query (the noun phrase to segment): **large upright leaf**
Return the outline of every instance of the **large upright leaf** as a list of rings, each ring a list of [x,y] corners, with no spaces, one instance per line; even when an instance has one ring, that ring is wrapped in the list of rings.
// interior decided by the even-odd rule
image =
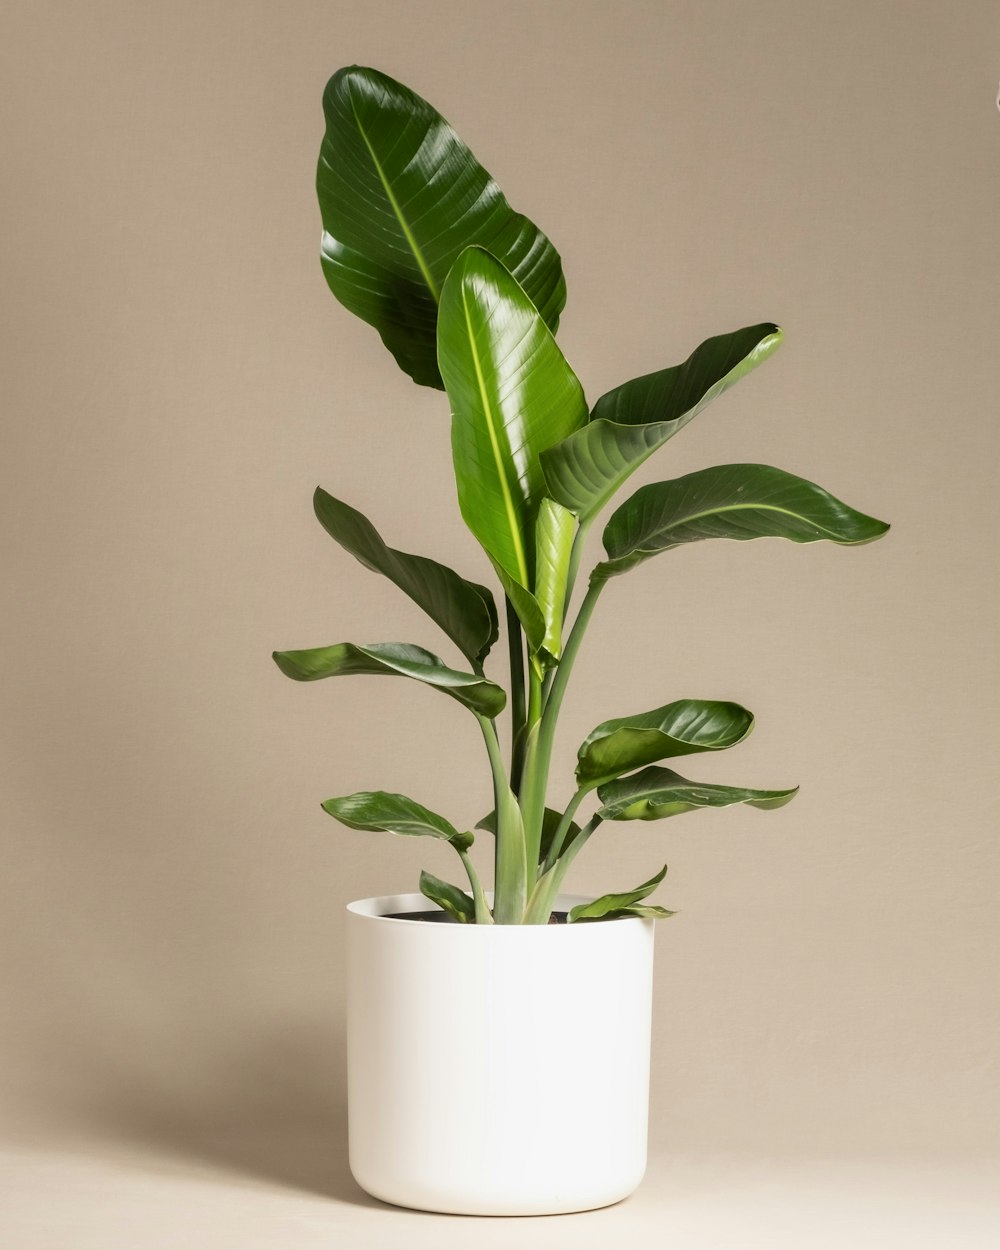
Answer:
[[[481,716],[494,717],[504,709],[506,696],[502,688],[480,675],[458,672],[448,667],[435,655],[416,645],[403,643],[383,643],[364,646],[350,643],[342,643],[326,647],[273,653],[274,660],[283,673],[297,681],[311,681],[331,677],[357,674],[399,676],[413,678],[440,690]]]
[[[586,522],[598,512],[637,467],[700,412],[710,402],[770,356],[780,344],[783,332],[773,323],[763,323],[709,339],[700,345],[683,364],[636,378],[608,392],[596,402],[588,425],[542,455],[542,463],[550,494]]]
[[[760,790],[689,781],[669,769],[652,766],[632,775],[611,781],[599,787],[598,795],[603,805],[597,814],[604,820],[654,820],[704,808],[720,808],[742,804],[766,810],[778,808],[791,801],[798,791],[798,787],[781,790]]]
[[[589,920],[620,918],[630,915],[640,915],[654,918],[667,917],[673,914],[665,909],[656,907],[641,907],[642,901],[649,896],[662,881],[668,871],[665,864],[661,871],[649,880],[633,890],[620,893],[607,894],[589,903],[576,906],[569,911],[568,922],[572,923]]]
[[[436,353],[435,329],[439,296],[451,266],[465,247],[475,243],[488,249],[513,272],[553,331],[566,299],[560,257],[548,239],[530,220],[512,209],[496,183],[445,120],[427,101],[386,75],[369,68],[350,66],[339,70],[328,82],[323,99],[326,127],[317,169],[317,189],[324,230],[321,258],[327,281],[338,301],[376,329],[402,369],[420,384],[442,388]]]
[[[321,805],[326,812],[352,829],[368,831],[390,832],[401,836],[429,836],[449,842],[456,850],[465,851],[473,844],[474,838],[471,832],[459,832],[449,821],[405,796],[395,793],[378,791],[374,792],[360,792],[324,801]]]
[[[780,469],[758,464],[731,464],[700,470],[674,480],[643,486],[612,515],[604,532],[604,543],[609,559],[593,570],[596,578],[618,575],[656,553],[684,544],[711,538],[749,540],[764,537],[782,537],[801,544],[825,539],[843,545],[857,545],[876,540],[889,530],[888,524],[852,509],[817,485]]]
[[[599,725],[588,735],[578,752],[577,778],[580,785],[591,787],[656,761],[683,755],[726,749],[743,740],[753,728],[754,718],[748,710],[732,702],[681,699],[649,712],[607,721]]]
[[[491,255],[479,248],[468,248],[452,268],[442,294],[438,330],[439,360],[452,408],[452,445],[460,506],[465,521],[496,565],[524,589],[533,588],[535,519],[545,488],[538,455],[586,422],[587,412],[582,389],[545,323],[516,279]]]
[[[425,557],[405,553],[387,546],[370,522],[359,512],[329,494],[320,487],[314,493],[314,508],[320,523],[335,540],[366,567],[387,577],[436,622],[474,665],[481,665],[498,635],[498,618],[493,595],[487,588],[465,580],[445,566]]]

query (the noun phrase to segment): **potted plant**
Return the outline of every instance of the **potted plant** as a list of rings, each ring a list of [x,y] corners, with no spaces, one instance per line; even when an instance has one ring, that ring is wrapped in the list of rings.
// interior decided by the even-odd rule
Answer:
[[[757,463],[720,465],[642,487],[618,504],[603,528],[605,558],[579,577],[588,531],[632,473],[708,404],[775,352],[783,333],[766,322],[708,339],[683,362],[623,383],[590,405],[554,337],[566,295],[559,254],[537,225],[511,208],[498,186],[436,109],[404,86],[371,68],[347,67],[333,76],[324,95],[326,126],[316,179],[323,222],[322,263],[329,286],[341,304],[375,328],[402,370],[418,384],[445,390],[451,411],[453,456],[460,513],[483,549],[502,592],[508,659],[506,684],[485,669],[501,630],[494,592],[433,560],[389,547],[366,517],[320,487],[313,500],[319,523],[357,561],[388,578],[425,611],[464,658],[452,663],[411,642],[340,643],[273,655],[283,674],[302,682],[360,673],[414,678],[466,707],[484,741],[494,789],[477,828],[494,843],[494,890],[485,891],[468,852],[474,836],[409,797],[382,790],[327,799],[323,809],[352,829],[431,837],[451,845],[468,877],[466,889],[424,871],[417,892],[349,904],[349,1124],[351,1167],[360,1185],[374,1196],[404,1206],[457,1213],[538,1214],[589,1209],[620,1200],[640,1183],[646,1155],[653,921],[672,914],[649,900],[667,870],[593,900],[562,893],[568,870],[603,823],[662,818],[710,807],[778,808],[797,791],[700,783],[673,770],[677,757],[730,748],[749,735],[754,717],[738,704],[684,697],[600,722],[579,747],[574,796],[560,811],[547,805],[550,764],[560,710],[590,617],[614,579],[661,552],[698,540],[772,537],[858,546],[882,536],[889,527],[790,473]],[[499,725],[509,720],[506,753]]]

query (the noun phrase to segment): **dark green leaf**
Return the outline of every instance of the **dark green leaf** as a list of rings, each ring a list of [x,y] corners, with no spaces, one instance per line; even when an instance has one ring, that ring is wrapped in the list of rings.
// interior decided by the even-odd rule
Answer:
[[[599,511],[637,467],[700,412],[710,402],[770,356],[781,342],[782,333],[778,326],[767,322],[707,340],[682,364],[634,379],[603,395],[595,404],[589,424],[543,454],[542,463],[550,494],[586,522]]]
[[[543,614],[545,631],[541,646],[549,657],[557,661],[562,654],[562,632],[568,572],[578,522],[573,513],[549,498],[543,498],[540,504],[536,525],[536,545],[535,598]]]
[[[598,814],[603,820],[653,820],[703,808],[720,808],[741,804],[768,810],[780,807],[791,801],[799,787],[782,790],[759,790],[689,781],[669,769],[652,766],[632,775],[614,780],[599,786],[598,795],[603,805]]]
[[[545,620],[540,605],[532,592],[526,589],[503,569],[496,561],[491,561],[495,572],[520,621],[530,652],[535,655],[542,648],[545,637]]]
[[[349,642],[326,647],[272,653],[274,660],[284,674],[298,681],[311,681],[330,677],[359,674],[401,676],[412,678],[439,689],[481,716],[494,717],[504,709],[506,698],[503,689],[482,676],[459,672],[449,668],[438,657],[418,646],[404,643],[384,643],[361,646]]]
[[[668,918],[676,914],[675,912],[656,905],[634,904],[634,905],[607,913],[602,919],[610,920],[635,917],[655,919]],[[581,918],[584,922],[588,918]]]
[[[594,578],[617,575],[655,554],[680,545],[710,538],[748,540],[764,537],[781,537],[799,543],[827,540],[844,545],[863,544],[883,536],[889,525],[850,508],[819,486],[777,468],[754,464],[731,464],[697,471],[675,480],[643,486],[612,515],[603,535],[609,559],[595,568]]]
[[[600,919],[619,915],[625,910],[641,902],[651,894],[665,877],[668,868],[665,864],[661,871],[648,881],[630,891],[622,893],[604,895],[590,903],[579,905],[571,909],[568,918],[570,923],[586,920]]]
[[[515,275],[553,331],[565,302],[565,285],[558,253],[542,232],[524,216],[513,211],[495,182],[436,109],[408,88],[374,69],[352,66],[339,70],[327,84],[323,102],[326,124],[317,173],[317,190],[325,233],[322,248],[323,270],[334,296],[352,312],[376,328],[400,367],[420,384],[440,387],[435,335],[438,298],[450,268],[466,246],[477,243],[495,254]]]
[[[320,523],[335,540],[366,567],[382,574],[396,585],[437,623],[473,664],[480,666],[499,635],[497,613],[492,593],[487,588],[465,580],[445,566],[427,558],[398,551],[387,546],[369,521],[359,512],[321,489],[317,488],[314,497],[314,508]]]
[[[452,407],[452,444],[461,514],[494,563],[525,590],[533,587],[535,519],[545,491],[538,454],[583,424],[587,415],[582,389],[544,322],[512,275],[493,257],[479,248],[468,248],[452,268],[442,294],[438,329],[440,365]]]
[[[323,809],[342,823],[355,830],[388,832],[405,836],[429,836],[447,841],[459,851],[467,850],[473,843],[473,835],[469,832],[460,832],[447,820],[405,796],[400,794],[379,791],[375,792],[360,792],[322,802]]]
[[[747,709],[730,702],[682,699],[649,712],[607,721],[596,727],[587,737],[578,752],[577,776],[579,783],[590,787],[659,760],[689,754],[726,749],[743,740],[753,728],[754,718]]]
[[[461,889],[423,870],[420,876],[419,887],[421,892],[460,923],[475,923],[475,905],[473,899]]]

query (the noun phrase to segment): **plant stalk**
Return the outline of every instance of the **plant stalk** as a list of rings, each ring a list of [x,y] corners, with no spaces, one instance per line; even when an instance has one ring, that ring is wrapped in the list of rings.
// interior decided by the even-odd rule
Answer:
[[[511,788],[516,792],[519,786],[523,767],[525,723],[526,719],[524,653],[521,625],[510,599],[506,597],[506,626],[510,668],[511,704],[511,759],[510,780]]]
[[[494,901],[493,915],[497,924],[521,924],[526,903],[527,889],[527,873],[524,832],[521,811],[508,783],[494,721],[477,715],[484,737],[493,777],[496,820],[495,846]]]
[[[475,919],[477,924],[493,924],[494,920],[489,908],[478,874],[468,852],[463,850],[459,852],[467,873],[472,890],[475,906]]]

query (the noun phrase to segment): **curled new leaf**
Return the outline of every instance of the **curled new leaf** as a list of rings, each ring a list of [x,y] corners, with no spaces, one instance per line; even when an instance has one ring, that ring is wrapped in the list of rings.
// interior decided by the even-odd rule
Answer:
[[[571,909],[567,919],[571,923],[587,920],[614,918],[627,914],[638,914],[630,911],[650,895],[665,877],[668,868],[665,864],[660,872],[646,882],[632,890],[622,893],[604,895],[590,903],[579,905]],[[657,915],[672,915],[663,909],[651,909]]]
[[[750,540],[763,537],[781,537],[800,544],[823,540],[845,545],[856,545],[873,541],[887,532],[889,526],[844,504],[818,485],[774,467],[755,464],[730,464],[697,471],[672,481],[643,486],[612,515],[604,533],[604,543],[609,559],[593,570],[595,579],[617,575],[657,553],[684,544],[711,538]]]
[[[726,749],[743,740],[753,728],[754,718],[748,710],[737,704],[729,702],[681,699],[649,712],[607,721],[596,727],[587,737],[578,752],[577,778],[580,785],[590,788],[650,763],[677,756]]]
[[[321,261],[330,290],[346,308],[376,329],[401,368],[420,384],[442,388],[436,353],[437,305],[448,271],[466,246],[476,243],[490,250],[516,277],[553,331],[565,302],[565,286],[558,252],[533,222],[512,209],[496,183],[437,110],[408,87],[373,69],[353,65],[339,70],[328,82],[323,99],[326,127],[317,170],[317,191],[324,229]]]
[[[440,907],[460,923],[476,923],[475,901],[461,889],[423,870],[420,875],[419,884],[420,891],[429,899]]]
[[[449,821],[401,794],[380,791],[356,793],[322,802],[323,809],[342,823],[355,830],[389,832],[404,836],[429,836],[449,842],[456,850],[465,851],[472,845],[474,839],[471,832],[459,832]]]
[[[536,524],[536,545],[535,598],[543,614],[545,631],[541,646],[551,659],[557,661],[562,654],[562,631],[569,567],[577,525],[575,516],[560,504],[545,497],[541,502]]]
[[[689,781],[671,770],[653,766],[632,775],[613,780],[599,787],[598,795],[603,805],[597,813],[603,820],[654,820],[704,808],[720,808],[741,804],[767,810],[784,806],[798,793],[798,787],[781,790],[760,790]]]
[[[387,546],[371,523],[359,512],[318,487],[314,495],[314,508],[318,519],[328,533],[364,566],[387,577],[434,620],[473,664],[481,665],[498,636],[498,619],[493,595],[486,587],[467,581],[445,566],[425,557],[405,553]]]
[[[356,674],[402,676],[418,680],[447,694],[480,716],[493,718],[505,707],[506,696],[502,688],[480,675],[459,672],[448,667],[438,657],[418,646],[404,643],[382,643],[363,646],[350,643],[341,643],[326,647],[272,653],[274,660],[283,673],[295,680],[306,681]]]
[[[715,398],[769,357],[781,343],[782,331],[773,323],[764,323],[710,339],[700,345],[683,364],[633,379],[599,398],[587,425],[542,455],[542,464],[551,496],[575,512],[584,523],[592,518],[641,464]]]

